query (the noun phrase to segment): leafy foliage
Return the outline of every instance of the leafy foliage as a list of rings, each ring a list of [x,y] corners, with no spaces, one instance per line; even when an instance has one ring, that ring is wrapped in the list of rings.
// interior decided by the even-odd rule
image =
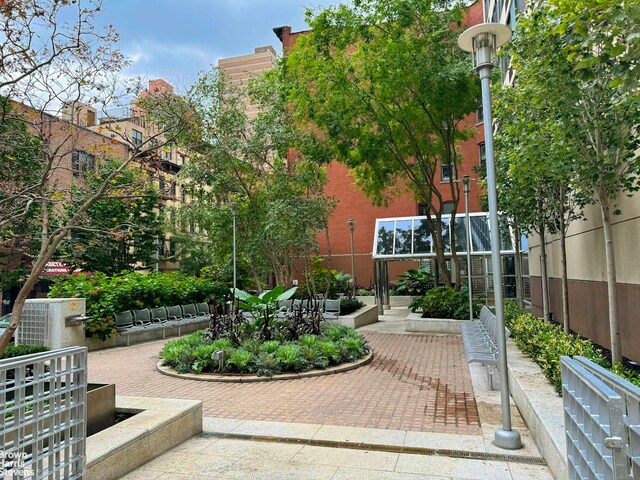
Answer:
[[[127,270],[132,270],[136,263],[148,265],[157,249],[156,240],[162,232],[162,225],[155,208],[159,200],[159,193],[146,173],[141,173],[138,168],[128,168],[117,175],[111,182],[114,187],[110,192],[88,209],[82,229],[74,230],[71,234],[61,245],[61,252],[56,256],[68,265],[78,267],[84,271],[105,273],[111,275]],[[95,174],[88,174],[83,183],[72,188],[73,205],[81,205],[86,196],[97,189],[107,175],[118,166],[115,162],[104,162]]]
[[[540,207],[545,198],[551,200],[550,206],[566,206],[568,198],[580,205],[591,203],[599,206],[606,256],[611,350],[614,363],[622,359],[617,307],[615,260],[612,217],[619,213],[619,199],[622,194],[631,194],[640,188],[640,158],[637,154],[640,140],[636,127],[640,122],[640,36],[636,30],[640,19],[640,7],[636,1],[602,0],[550,0],[541,2],[526,15],[518,19],[518,33],[507,49],[517,74],[517,83],[511,90],[503,89],[506,101],[501,110],[499,100],[497,121],[506,127],[503,152],[513,152],[506,168],[521,171],[513,177],[514,184],[501,187],[502,192],[512,192],[511,198],[502,201],[501,208],[513,208],[523,216],[537,207],[543,225],[550,210]],[[544,191],[549,185],[562,196],[545,195]],[[508,126],[515,122],[513,130]]]
[[[233,343],[229,338],[212,339],[206,331],[200,331],[166,343],[159,354],[164,364],[174,367],[179,373],[193,372],[252,373],[259,375],[270,376],[283,372],[299,372],[357,360],[368,352],[366,340],[354,330],[344,326],[328,324],[323,326],[321,335],[304,334],[296,341],[287,338],[284,342],[274,340],[262,341],[250,336]],[[210,356],[217,350],[222,350],[226,359],[221,372],[217,363]]]
[[[423,265],[416,269],[410,269],[398,276],[398,280],[393,283],[394,295],[400,295],[421,296],[426,294],[428,290],[435,287],[435,279],[433,273],[428,270],[428,267]]]
[[[321,130],[317,140],[340,162],[351,168],[359,186],[378,204],[384,204],[397,190],[391,187],[400,183],[409,187],[436,219],[429,224],[446,283],[450,283],[448,270],[444,268],[444,249],[441,218],[445,193],[452,198],[455,212],[460,196],[460,187],[454,180],[461,160],[458,145],[474,134],[460,125],[463,118],[476,109],[480,101],[480,84],[467,56],[456,45],[464,13],[461,5],[444,0],[364,0],[316,11],[307,10],[307,22],[313,31],[308,35],[300,36],[286,59],[287,70],[291,87],[288,93],[297,119],[309,131]],[[440,183],[440,165],[448,166],[452,172],[449,182]],[[452,245],[453,260],[457,262],[456,248]]]
[[[154,273],[147,275],[137,273],[109,276],[104,274],[59,276],[50,288],[49,297],[58,298],[85,297],[87,304],[86,311],[91,320],[85,324],[87,337],[104,339],[115,333],[115,314],[126,310],[158,307],[207,301],[222,302],[226,290],[223,285],[213,280],[187,276],[177,273]]]
[[[347,315],[354,312],[359,309],[366,305],[361,301],[355,298],[343,298],[340,302],[340,315]]]
[[[434,318],[469,319],[469,307],[468,292],[465,288],[457,292],[451,288],[445,287],[438,287],[429,291],[422,297],[416,299],[411,303],[410,307],[413,312],[420,310],[423,312],[423,317]],[[474,304],[474,314],[478,314],[480,306]]]
[[[296,259],[307,256],[316,250],[316,235],[325,228],[333,206],[333,200],[322,193],[327,180],[325,170],[307,156],[300,156],[293,162],[288,162],[287,155],[299,140],[295,126],[289,114],[283,92],[284,87],[281,65],[252,81],[247,88],[233,85],[220,70],[203,73],[188,94],[199,122],[193,134],[201,143],[201,148],[182,172],[185,188],[192,200],[188,207],[176,210],[177,224],[195,224],[209,232],[206,237],[196,238],[180,227],[174,232],[181,244],[179,255],[193,271],[209,265],[218,271],[227,271],[232,255],[232,215],[227,205],[236,204],[236,224],[239,265],[251,276],[253,287],[261,291],[262,279],[273,272],[278,284],[290,285],[293,277],[293,265]],[[260,111],[256,116],[248,116],[246,101],[248,95]]]
[[[565,334],[560,325],[544,321],[518,308],[515,302],[507,301],[504,310],[505,324],[511,331],[511,335],[519,349],[530,356],[541,368],[544,374],[553,385],[556,391],[560,394],[562,390],[560,363],[560,356],[583,356],[597,364],[606,368],[640,386],[640,376],[635,372],[625,367],[620,363],[616,363],[613,368],[600,349],[591,341],[572,334]]]
[[[38,353],[44,352],[49,350],[48,346],[40,345],[17,345],[12,343],[8,345],[1,358],[4,359],[11,358]]]

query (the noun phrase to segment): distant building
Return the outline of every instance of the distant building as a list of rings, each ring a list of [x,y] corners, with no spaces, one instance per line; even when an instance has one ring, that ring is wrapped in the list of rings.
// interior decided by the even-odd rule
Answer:
[[[232,85],[241,88],[246,87],[250,79],[258,76],[274,67],[277,59],[276,52],[272,46],[256,47],[253,53],[219,60],[218,65]],[[252,104],[248,98],[246,100],[248,118],[254,118],[258,112],[258,107]]]

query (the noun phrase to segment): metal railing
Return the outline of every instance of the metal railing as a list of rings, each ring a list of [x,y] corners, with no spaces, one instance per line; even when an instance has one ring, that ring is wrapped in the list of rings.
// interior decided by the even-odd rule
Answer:
[[[612,479],[616,480],[640,478],[640,388],[583,357],[561,357],[563,395],[569,479]]]
[[[83,479],[85,465],[87,369],[87,349],[83,347],[70,347],[64,349],[0,360],[0,417],[2,424],[0,431],[0,477],[9,480],[25,478],[38,479]]]

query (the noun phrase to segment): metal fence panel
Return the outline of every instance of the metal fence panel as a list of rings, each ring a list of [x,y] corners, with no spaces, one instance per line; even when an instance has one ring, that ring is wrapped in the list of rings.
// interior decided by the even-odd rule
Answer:
[[[25,304],[21,319],[20,324],[15,334],[15,339],[17,344],[28,345],[45,345],[49,344],[48,331],[49,333],[49,305],[46,303],[29,303]]]
[[[622,420],[624,425],[624,429],[622,438],[623,450],[628,471],[625,476],[619,478],[631,478],[640,479],[640,388],[610,371],[595,364],[584,357],[577,356],[574,359],[596,376],[604,383],[617,393],[623,398],[623,408],[624,408]]]
[[[640,390],[628,382],[582,357],[571,358],[562,356],[561,362],[567,445],[567,454],[570,479],[612,479],[617,480],[637,478],[638,470],[638,402]]]
[[[71,347],[64,349],[8,359],[0,360],[0,416],[2,423],[0,434],[0,468],[3,478],[11,480],[24,478],[43,479],[83,479],[85,464],[87,365],[87,349],[83,347]]]

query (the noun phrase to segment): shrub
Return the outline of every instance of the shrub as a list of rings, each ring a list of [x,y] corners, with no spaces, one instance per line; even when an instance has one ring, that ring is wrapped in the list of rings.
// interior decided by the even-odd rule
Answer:
[[[226,362],[226,365],[229,366],[229,365],[233,366],[236,371],[240,373],[246,373],[250,371],[251,364],[254,359],[254,355],[250,352],[241,348],[233,349]]]
[[[562,385],[560,363],[560,356],[582,356],[605,368],[610,368],[613,372],[635,384],[640,386],[640,376],[635,372],[618,363],[612,367],[602,351],[590,340],[582,338],[574,334],[565,334],[559,324],[546,322],[541,319],[523,311],[512,301],[505,302],[504,313],[505,323],[511,331],[511,335],[519,349],[530,356],[541,368],[545,376],[553,385],[556,391],[561,395]]]
[[[340,315],[347,315],[363,307],[365,303],[355,298],[345,298],[340,301]]]
[[[393,282],[393,293],[396,295],[402,295],[421,296],[425,295],[427,291],[435,287],[435,281],[433,273],[429,272],[427,266],[422,266],[418,269],[408,269],[405,273],[401,274],[395,282]]]
[[[48,346],[40,345],[17,345],[9,342],[1,358],[4,359],[11,358],[38,353],[44,352],[49,350]]]
[[[226,292],[225,285],[210,279],[187,276],[176,272],[167,274],[154,272],[148,275],[137,273],[109,276],[99,273],[90,276],[83,274],[57,277],[49,291],[49,298],[86,298],[87,306],[86,313],[91,319],[85,325],[87,337],[105,340],[115,333],[115,314],[122,311],[207,301],[213,298],[216,302],[221,302]]]
[[[427,292],[423,297],[415,299],[410,306],[413,312],[420,310],[423,312],[423,317],[438,318],[468,319],[469,315],[468,291],[464,288],[457,292],[453,289],[448,287],[438,287]]]
[[[255,361],[255,372],[257,375],[266,376],[270,377],[281,372],[280,362],[273,353],[262,352],[258,356]]]
[[[288,329],[278,330],[284,340],[261,341],[253,337],[247,337],[234,340],[230,338],[219,338],[212,340],[207,331],[199,331],[175,340],[167,342],[160,351],[160,357],[164,364],[175,368],[178,373],[193,372],[197,373],[219,371],[219,363],[211,358],[216,349],[224,351],[225,363],[222,370],[240,373],[252,373],[269,376],[286,371],[300,372],[315,368],[322,368],[345,361],[355,361],[368,351],[365,339],[353,329],[342,325],[328,324],[322,327],[322,335],[302,334],[295,342],[284,334]]]
[[[305,369],[307,365],[301,354],[299,345],[290,343],[281,346],[275,353],[276,358],[279,360],[284,370],[288,370],[299,371]]]

